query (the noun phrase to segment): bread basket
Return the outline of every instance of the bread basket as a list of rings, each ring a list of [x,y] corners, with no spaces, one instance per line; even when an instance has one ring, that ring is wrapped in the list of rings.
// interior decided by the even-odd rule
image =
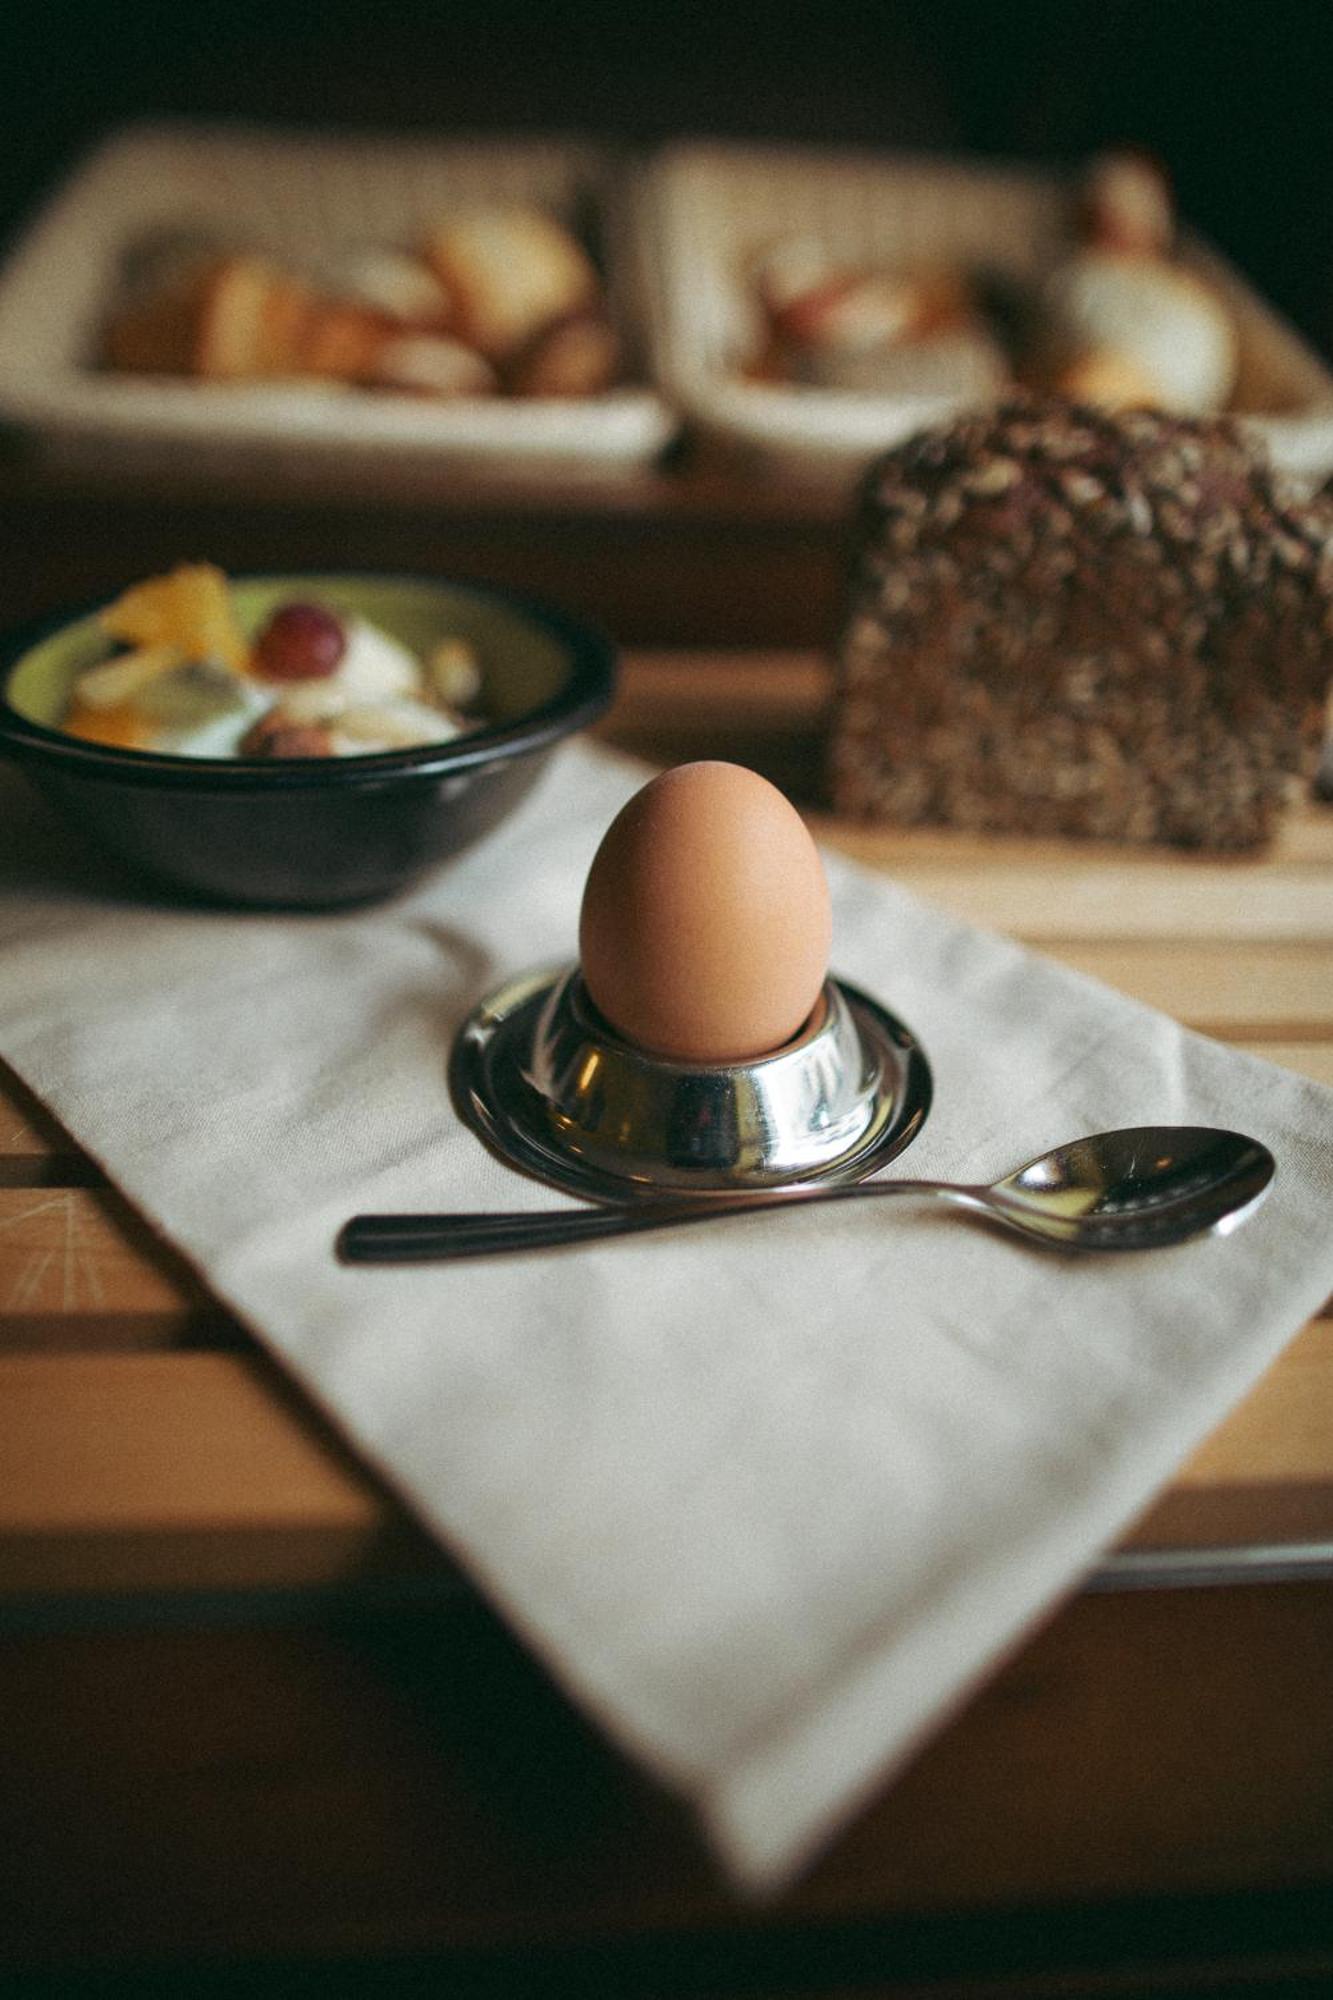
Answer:
[[[901,268],[926,264],[982,267],[1015,281],[1035,280],[1066,243],[1070,183],[1058,174],[1023,167],[927,156],[692,142],[665,148],[648,168],[643,199],[655,373],[691,425],[771,471],[846,478],[875,454],[930,422],[956,414],[962,404],[950,397],[901,397],[746,380],[741,371],[760,340],[760,308],[745,274],[757,251],[779,237],[809,236],[827,247],[836,260]],[[1218,254],[1187,233],[1180,258],[1212,282],[1230,313],[1241,351],[1235,409],[1281,467],[1313,483],[1333,473],[1333,376],[1305,343]]]
[[[373,137],[182,123],[133,127],[107,141],[60,189],[18,244],[0,276],[0,415],[52,450],[135,466],[175,454],[256,469],[322,452],[383,465],[406,461],[520,470],[635,467],[657,455],[675,428],[671,413],[647,381],[636,249],[616,161],[608,150],[565,139]],[[468,206],[511,203],[541,206],[578,230],[598,261],[627,360],[624,386],[582,399],[478,397],[452,401],[309,383],[222,383],[117,374],[96,365],[101,328],[143,246],[175,233],[213,236],[280,259],[314,262],[355,246],[409,246],[432,222]]]

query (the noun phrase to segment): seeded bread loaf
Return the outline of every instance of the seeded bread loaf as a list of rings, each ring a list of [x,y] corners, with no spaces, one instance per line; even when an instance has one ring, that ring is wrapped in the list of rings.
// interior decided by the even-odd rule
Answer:
[[[896,822],[1238,850],[1262,843],[1293,788],[1313,775],[1322,736],[1324,696],[1333,672],[1333,503],[1301,500],[1230,424],[1141,411],[1111,413],[1063,403],[1017,402],[924,432],[884,456],[865,484],[848,612],[839,645],[837,694],[829,739],[829,790],[839,813]]]

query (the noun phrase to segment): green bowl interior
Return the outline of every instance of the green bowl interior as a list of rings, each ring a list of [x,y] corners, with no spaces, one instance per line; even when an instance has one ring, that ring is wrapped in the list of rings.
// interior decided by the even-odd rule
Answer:
[[[446,638],[460,637],[476,647],[483,684],[481,701],[488,723],[503,727],[558,696],[568,681],[572,664],[570,646],[515,607],[464,586],[402,578],[289,576],[233,580],[233,600],[244,631],[253,637],[276,606],[294,599],[320,603],[343,614],[361,616],[423,656]],[[93,613],[47,636],[15,662],[5,691],[12,708],[27,719],[55,730],[61,727],[73,681],[81,672],[117,649]]]

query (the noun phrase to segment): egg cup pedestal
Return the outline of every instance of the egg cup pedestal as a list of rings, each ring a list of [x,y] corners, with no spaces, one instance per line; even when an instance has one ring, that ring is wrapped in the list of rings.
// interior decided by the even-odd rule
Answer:
[[[529,973],[509,982],[477,1007],[458,1033],[450,1076],[460,1115],[499,1156],[554,1187],[594,1200],[620,1203],[669,1195],[718,1195],[798,1184],[854,1181],[869,1176],[909,1145],[923,1125],[933,1093],[929,1065],[912,1032],[877,1002],[830,976],[804,1028],[781,1048],[755,1059],[722,1065],[681,1063],[644,1052],[617,1035],[594,1008],[577,967]]]

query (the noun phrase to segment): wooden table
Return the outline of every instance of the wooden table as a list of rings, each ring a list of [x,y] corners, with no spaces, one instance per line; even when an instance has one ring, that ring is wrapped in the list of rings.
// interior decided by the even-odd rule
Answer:
[[[147,1991],[276,1990],[311,1972],[323,1991],[387,1991],[740,1995],[1201,1993],[1215,1974],[1288,1993],[1327,1992],[1333,1967],[1333,1316],[1315,1319],[1082,1590],[1010,1659],[795,1889],[767,1910],[746,1909],[720,1881],[685,1815],[628,1767],[572,1712],[451,1567],[10,1075],[0,1100],[0,1974],[42,1971],[64,1992],[112,1973]],[[1307,807],[1262,861],[1225,861],[848,828],[812,813],[819,835],[954,911],[1008,931],[1207,1032],[1333,1084],[1333,809]],[[631,654],[608,736],[651,757],[735,753],[808,797],[827,673],[817,650],[681,650],[675,619],[641,606],[628,622],[658,643]],[[817,508],[770,522],[776,544],[807,537],[823,590],[835,573],[838,522]],[[128,571],[154,538],[129,526]],[[228,515],[229,551],[251,531]]]

